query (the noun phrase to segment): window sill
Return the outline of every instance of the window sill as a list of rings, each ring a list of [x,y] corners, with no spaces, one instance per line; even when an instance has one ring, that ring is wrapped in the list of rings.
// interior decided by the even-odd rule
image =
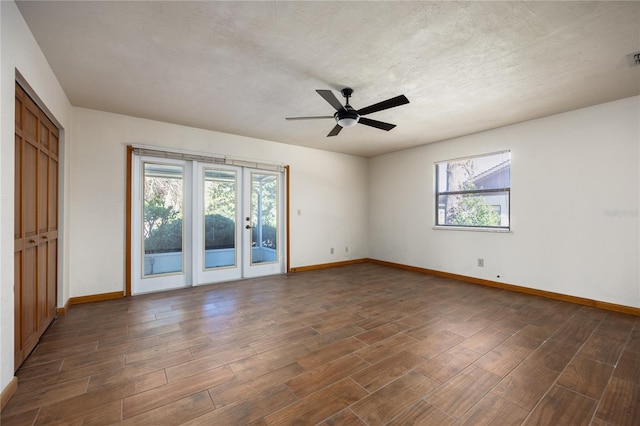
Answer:
[[[512,229],[500,228],[474,227],[451,226],[434,226],[431,228],[435,230],[458,231],[484,232],[501,233],[512,233]]]

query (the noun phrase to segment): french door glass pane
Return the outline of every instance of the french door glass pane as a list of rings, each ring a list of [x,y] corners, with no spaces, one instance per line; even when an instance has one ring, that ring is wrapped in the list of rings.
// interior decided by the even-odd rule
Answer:
[[[251,173],[251,200],[250,204],[252,231],[251,246],[251,263],[253,264],[278,261],[278,252],[277,248],[278,240],[278,219],[279,215],[278,208],[278,197],[279,179],[278,175],[271,174]]]
[[[204,175],[204,246],[204,268],[208,269],[232,266],[236,266],[237,262],[236,249],[237,175],[232,171],[207,169]]]
[[[183,271],[183,251],[184,246],[183,229],[183,184],[184,168],[180,166],[167,164],[144,163],[144,195],[143,216],[144,276],[175,273]]]

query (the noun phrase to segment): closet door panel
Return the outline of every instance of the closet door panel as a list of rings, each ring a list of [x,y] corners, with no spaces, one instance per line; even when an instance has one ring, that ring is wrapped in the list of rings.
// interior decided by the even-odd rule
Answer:
[[[23,251],[18,249],[14,254],[14,333],[14,354],[15,364],[17,364],[20,358],[20,362],[24,359],[23,350],[22,327],[22,281],[23,281],[22,277]]]
[[[37,309],[37,296],[38,250],[35,244],[22,251],[22,279],[20,295],[21,319],[21,337],[22,341],[21,348],[24,353],[25,358],[35,346],[39,338],[38,332]]]
[[[22,234],[23,238],[34,238],[38,231],[38,225],[37,221],[38,217],[37,203],[38,199],[38,159],[39,157],[38,148],[26,140],[23,146],[22,181],[22,192],[21,196],[22,202],[21,211],[23,223]]]
[[[52,157],[49,161],[48,189],[49,193],[48,198],[48,211],[49,231],[57,231],[58,227],[57,225],[58,219],[58,163]]]
[[[38,322],[38,331],[43,331],[48,325],[48,301],[47,292],[48,288],[47,283],[47,254],[48,242],[39,242],[37,249],[37,284],[36,319]]]
[[[49,240],[47,247],[47,257],[46,261],[47,267],[47,305],[46,310],[47,318],[50,322],[54,318],[57,312],[57,277],[58,271],[57,267],[58,257],[58,248],[57,239]]]
[[[22,166],[23,162],[22,145],[22,137],[16,133],[15,138],[15,156],[14,179],[15,184],[14,199],[14,237],[17,243],[21,244],[22,226]]]
[[[48,232],[48,196],[49,158],[46,152],[40,151],[39,154],[38,166],[37,187],[38,195],[37,206],[38,218],[37,216],[38,226],[38,233],[41,234]]]

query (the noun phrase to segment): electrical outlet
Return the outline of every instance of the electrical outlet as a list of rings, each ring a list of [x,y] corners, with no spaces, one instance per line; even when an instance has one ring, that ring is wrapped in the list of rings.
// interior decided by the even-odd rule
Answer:
[[[484,267],[484,259],[482,258],[478,258],[477,262],[477,266],[480,267]]]
[[[334,249],[332,246],[330,249],[330,254],[334,254]]]
[[[349,251],[349,247],[347,246],[345,246],[345,253],[348,253]]]

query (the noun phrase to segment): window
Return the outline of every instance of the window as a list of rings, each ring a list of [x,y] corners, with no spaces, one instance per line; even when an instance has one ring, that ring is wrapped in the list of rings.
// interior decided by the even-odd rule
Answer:
[[[436,226],[469,228],[510,229],[510,150],[496,153],[440,162],[436,163]]]

